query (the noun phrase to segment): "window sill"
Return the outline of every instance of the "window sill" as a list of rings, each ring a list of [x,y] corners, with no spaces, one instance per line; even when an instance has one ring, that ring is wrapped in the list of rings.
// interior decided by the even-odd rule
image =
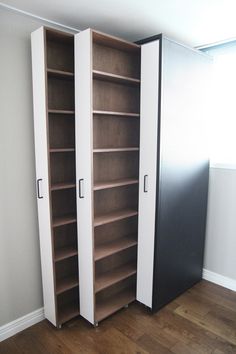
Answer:
[[[210,168],[219,169],[223,169],[236,170],[236,164],[230,163],[210,163]]]

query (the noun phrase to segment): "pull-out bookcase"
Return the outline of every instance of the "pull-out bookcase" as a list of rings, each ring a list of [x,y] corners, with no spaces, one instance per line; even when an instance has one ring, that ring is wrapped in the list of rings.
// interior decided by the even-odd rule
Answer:
[[[77,193],[78,215],[78,239],[80,254],[79,260],[80,280],[80,311],[82,316],[95,325],[100,321],[136,299],[137,235],[139,161],[140,65],[140,47],[132,43],[88,29],[75,36],[75,96],[76,118],[76,155],[77,177],[79,185]]]
[[[33,77],[34,112],[35,149],[39,226],[43,285],[45,317],[58,327],[65,322],[79,314],[78,259],[77,234],[75,159],[75,125],[74,102],[74,36],[66,33],[41,27],[32,34],[32,55]]]

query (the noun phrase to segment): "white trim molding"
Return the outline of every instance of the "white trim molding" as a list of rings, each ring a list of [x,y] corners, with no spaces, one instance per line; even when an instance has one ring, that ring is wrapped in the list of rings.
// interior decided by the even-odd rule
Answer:
[[[203,269],[203,279],[207,280],[216,284],[224,287],[233,291],[236,291],[236,280],[233,279],[208,270],[207,269]]]
[[[6,4],[2,2],[0,2],[0,8],[6,9],[6,10],[18,13],[24,16],[27,16],[44,22],[54,26],[58,26],[65,29],[76,33],[80,32],[80,30],[76,28],[60,23],[43,17],[36,15],[30,12],[25,11],[12,6]]]
[[[10,337],[35,324],[44,320],[44,310],[45,309],[41,308],[39,309],[34,311],[11,322],[4,325],[0,327],[0,342]]]

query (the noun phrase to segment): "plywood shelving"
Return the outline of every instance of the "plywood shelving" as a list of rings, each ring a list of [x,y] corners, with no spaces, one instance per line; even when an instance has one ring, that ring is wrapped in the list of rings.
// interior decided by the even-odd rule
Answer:
[[[78,269],[78,263],[77,259],[78,255],[76,221],[77,223],[76,208],[75,160],[75,136],[74,79],[74,36],[66,34],[53,30],[45,29],[46,59],[47,98],[48,126],[48,143],[50,178],[50,198],[52,225],[53,256],[54,266],[55,297],[57,325],[60,325],[79,314]]]
[[[130,288],[135,281],[136,271],[138,196],[138,167],[139,145],[139,96],[140,74],[139,70],[140,58],[140,49],[137,45],[95,32],[92,33],[93,66],[92,70],[93,84],[93,153],[94,181],[93,185],[94,195],[94,232],[95,292],[95,322],[103,319],[135,299],[135,286]],[[132,223],[132,234],[129,234],[130,219]],[[124,282],[125,286],[121,289],[120,287]]]
[[[76,157],[82,168],[78,173],[79,186],[78,201],[78,215],[82,214],[82,220],[78,225],[79,230],[80,268],[80,293],[82,306],[81,313],[90,323],[95,324],[135,299],[136,268],[137,258],[138,206],[139,172],[140,92],[140,46],[93,30],[89,29],[76,35],[75,41],[77,54],[83,53],[76,65],[75,75],[76,79],[76,121],[83,125],[84,131],[76,129],[80,142],[76,146]]]

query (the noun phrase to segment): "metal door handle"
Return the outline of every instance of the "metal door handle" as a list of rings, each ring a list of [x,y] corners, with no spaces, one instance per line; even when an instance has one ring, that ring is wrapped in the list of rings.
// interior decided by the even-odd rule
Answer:
[[[43,199],[43,197],[40,193],[40,182],[42,182],[42,179],[37,179],[37,195],[38,199]]]
[[[82,181],[83,183],[84,179],[79,179],[79,198],[82,199],[84,198],[83,191],[83,186]]]
[[[144,175],[144,193],[147,193],[148,191],[148,175]]]

